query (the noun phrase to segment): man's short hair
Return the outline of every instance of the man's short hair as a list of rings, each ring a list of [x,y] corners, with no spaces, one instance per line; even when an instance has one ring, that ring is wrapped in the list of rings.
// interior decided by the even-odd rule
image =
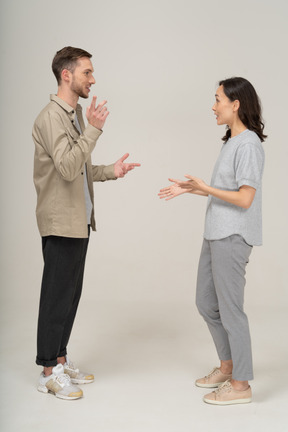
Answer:
[[[52,69],[57,81],[58,85],[61,83],[61,74],[64,69],[66,69],[73,73],[74,70],[77,64],[77,60],[83,57],[91,58],[93,56],[86,51],[82,49],[69,46],[58,51],[54,57],[52,63]]]

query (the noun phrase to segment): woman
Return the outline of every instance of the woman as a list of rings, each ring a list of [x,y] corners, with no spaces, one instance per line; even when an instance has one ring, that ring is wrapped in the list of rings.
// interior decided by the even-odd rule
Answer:
[[[251,344],[248,321],[243,309],[245,278],[245,270],[253,245],[262,245],[261,185],[264,163],[264,153],[261,142],[267,137],[263,133],[264,125],[262,121],[260,101],[255,90],[248,80],[237,77],[220,81],[216,94],[216,102],[212,108],[218,125],[227,125],[227,130],[223,139],[224,143],[214,169],[210,186],[197,177],[186,175],[187,181],[168,179],[174,184],[161,190],[159,196],[168,200],[184,193],[190,193],[208,197],[203,244],[198,269],[196,300],[197,307],[207,324],[215,344],[220,361],[220,366],[214,369],[206,376],[195,381],[197,386],[207,388],[216,388],[216,390],[204,396],[204,401],[212,404],[223,405],[252,402],[252,393],[248,381],[253,379]]]

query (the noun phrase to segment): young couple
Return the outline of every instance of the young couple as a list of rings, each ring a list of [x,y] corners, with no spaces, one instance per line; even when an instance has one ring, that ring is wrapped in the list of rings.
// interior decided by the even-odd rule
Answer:
[[[52,94],[50,103],[41,111],[34,124],[33,137],[35,145],[34,180],[37,193],[37,221],[42,241],[44,264],[39,311],[36,364],[44,366],[38,382],[38,390],[45,393],[51,392],[60,398],[68,400],[82,398],[83,392],[76,384],[92,383],[95,376],[80,371],[67,356],[67,348],[81,294],[86,254],[89,240],[90,228],[95,232],[93,181],[105,181],[123,177],[140,163],[126,163],[127,153],[110,166],[92,165],[91,154],[101,133],[109,112],[104,101],[97,105],[95,96],[86,112],[88,123],[85,127],[78,98],[88,98],[91,85],[95,83],[90,53],[81,49],[66,47],[56,53],[52,63],[52,68],[58,83],[57,96]],[[210,374],[196,381],[196,386],[217,389],[204,397],[204,402],[221,405],[250,402],[252,395],[248,381],[253,379],[251,344],[247,317],[243,311],[245,276],[245,270],[253,246],[262,244],[261,207],[261,184],[264,162],[264,153],[261,142],[266,138],[263,132],[260,101],[252,85],[244,78],[232,78],[220,82],[216,94],[216,101],[213,108],[218,125],[227,125],[227,131],[223,139],[224,143],[214,169],[210,187],[201,179],[187,175],[188,181],[169,179],[173,185],[160,190],[159,197],[169,200],[185,192],[208,197],[203,245],[199,263],[196,300],[199,311],[207,323],[215,344],[221,365],[213,369]]]

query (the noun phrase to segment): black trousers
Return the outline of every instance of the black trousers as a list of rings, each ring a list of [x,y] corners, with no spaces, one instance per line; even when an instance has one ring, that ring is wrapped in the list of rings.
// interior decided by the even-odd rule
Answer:
[[[47,367],[57,365],[57,357],[61,357],[67,355],[67,347],[77,310],[82,290],[85,262],[89,238],[71,238],[55,236],[42,237],[42,245],[44,264],[38,319],[37,350],[36,364]],[[90,233],[90,227],[88,227],[88,233]]]

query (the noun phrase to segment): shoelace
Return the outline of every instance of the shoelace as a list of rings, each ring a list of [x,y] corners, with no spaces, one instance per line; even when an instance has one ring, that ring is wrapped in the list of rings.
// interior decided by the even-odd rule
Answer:
[[[218,370],[218,368],[216,367],[206,376],[204,377],[207,379],[208,379],[214,375]]]
[[[77,373],[79,373],[79,368],[76,367],[76,363],[75,365],[72,361],[69,360],[67,356],[66,357],[66,362],[68,367],[72,369]]]
[[[215,391],[215,393],[218,393],[223,391],[227,391],[231,389],[231,384],[229,380],[226,381],[218,387]]]
[[[69,375],[62,373],[64,374],[57,375],[55,379],[55,381],[57,381],[62,388],[65,386],[69,386],[71,382],[70,377]]]

